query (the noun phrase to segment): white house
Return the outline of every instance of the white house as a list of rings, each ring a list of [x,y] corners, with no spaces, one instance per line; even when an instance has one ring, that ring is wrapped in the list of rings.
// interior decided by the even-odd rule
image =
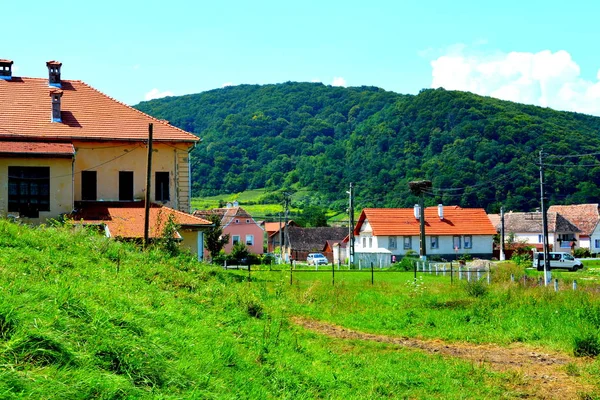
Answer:
[[[578,237],[577,247],[590,249],[591,253],[596,253],[600,252],[600,216],[598,204],[581,204],[577,205],[556,205],[549,207],[548,212],[553,212],[558,213],[569,220],[573,224],[578,227],[580,231]]]
[[[469,209],[456,206],[440,206],[425,208],[425,231],[427,256],[435,256],[447,259],[453,259],[466,254],[480,258],[491,258],[493,250],[493,240],[496,230],[490,221],[484,209]],[[410,251],[419,253],[420,247],[420,214],[417,205],[415,208],[391,209],[364,209],[361,214],[354,230],[355,238],[355,253],[358,260],[367,259],[386,260],[385,266],[394,260],[398,260]],[[372,256],[377,253],[377,257]]]

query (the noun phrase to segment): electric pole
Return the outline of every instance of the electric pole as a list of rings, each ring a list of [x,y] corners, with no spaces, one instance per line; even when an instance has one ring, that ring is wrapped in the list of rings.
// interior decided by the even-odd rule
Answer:
[[[346,192],[349,194],[349,210],[348,208],[349,216],[349,265],[352,266],[354,262],[355,249],[354,226],[354,190],[353,183],[350,183],[349,191]]]
[[[145,193],[145,207],[144,230],[144,240],[143,244],[144,248],[147,246],[149,238],[149,223],[150,201],[151,182],[152,160],[153,123],[150,123],[148,129],[148,144],[147,167],[146,192]]]
[[[546,287],[548,283],[548,271],[552,269],[550,267],[549,250],[548,227],[547,212],[545,206],[544,180],[543,157],[543,150],[540,150],[539,154],[540,172],[540,190],[541,198],[540,198],[542,218],[543,238],[544,267],[544,283]]]
[[[431,191],[432,186],[432,182],[427,180],[422,181],[415,181],[409,182],[409,187],[411,191],[414,195],[420,196],[419,202],[420,212],[420,255],[422,259],[426,259],[426,245],[425,224],[424,201],[424,193]]]
[[[284,194],[284,206],[285,212],[284,217],[285,215],[284,230],[284,238],[283,236],[284,243],[286,247],[286,254],[289,250],[289,241],[288,222],[289,202],[289,198],[290,194],[286,192]],[[291,254],[288,255],[291,256]]]
[[[503,207],[501,207],[500,214],[501,225],[500,240],[500,260],[503,261],[505,260],[505,226],[504,211]]]

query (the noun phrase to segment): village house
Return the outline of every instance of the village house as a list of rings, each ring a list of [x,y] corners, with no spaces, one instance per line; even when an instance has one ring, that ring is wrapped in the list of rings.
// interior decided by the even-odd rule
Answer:
[[[541,212],[509,212],[504,214],[504,220],[505,242],[510,240],[517,244],[527,244],[532,246],[538,251],[543,250],[543,224]],[[580,229],[561,214],[556,212],[547,212],[548,228],[548,241],[550,248],[554,251],[570,251],[578,245]],[[490,214],[489,219],[499,233],[501,229],[501,222],[499,214]]]
[[[13,61],[2,59],[0,63],[0,214],[35,224],[70,214],[85,223],[102,225],[107,236],[140,241],[144,236],[144,204],[147,170],[147,152],[149,125],[153,126],[153,151],[150,198],[152,203],[150,218],[153,227],[150,231],[151,241],[161,235],[161,229],[170,216],[181,227],[176,235],[182,245],[202,257],[203,239],[202,230],[211,225],[208,221],[190,215],[190,193],[189,154],[199,139],[195,136],[113,99],[81,81],[61,79],[61,62],[51,61],[46,63],[48,78],[32,78],[12,76]]]
[[[276,248],[280,247],[280,242],[282,241],[279,236],[283,236],[285,222],[283,221],[281,222],[263,222],[263,229],[265,230],[267,243],[267,252],[271,253],[275,251]],[[287,226],[299,226],[292,220],[287,221]]]
[[[286,261],[292,260],[301,261],[306,261],[308,254],[311,253],[323,252],[327,245],[328,241],[335,242],[342,241],[348,234],[348,228],[330,227],[320,227],[304,228],[296,226],[291,226],[284,230],[284,241],[283,252]],[[333,252],[325,252],[324,254],[330,263],[334,261]]]
[[[212,214],[216,214],[220,219],[223,235],[229,235],[229,241],[225,245],[223,249],[226,253],[230,253],[234,245],[239,242],[245,244],[249,251],[254,254],[263,254],[264,250],[264,231],[260,224],[256,222],[250,214],[235,202],[233,204],[229,202],[225,208],[219,208],[208,210],[196,210],[193,214],[198,217],[206,219]]]
[[[580,230],[578,236],[576,247],[587,248],[593,253],[600,253],[600,221],[599,204],[595,204],[563,205],[553,205],[548,208],[549,213],[553,212],[559,214],[567,219]]]
[[[364,264],[372,262],[378,266],[387,266],[394,261],[398,261],[407,253],[420,254],[420,212],[418,206],[414,208],[393,209],[381,208],[368,208],[363,210],[354,229],[355,241],[355,262]],[[425,208],[425,229],[426,253],[429,258],[433,256],[450,260],[466,255],[476,258],[492,258],[493,240],[496,230],[490,221],[484,209],[478,208],[474,209],[440,205]]]

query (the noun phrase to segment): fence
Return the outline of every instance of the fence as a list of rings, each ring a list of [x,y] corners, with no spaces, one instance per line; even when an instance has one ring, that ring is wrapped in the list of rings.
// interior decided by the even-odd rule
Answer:
[[[347,269],[338,263],[337,268],[333,263],[326,266],[315,266],[311,268],[296,268],[296,261],[290,264],[289,269],[268,267],[268,269],[252,269],[251,265],[229,267],[225,265],[225,269],[243,270],[248,272],[248,281],[252,280],[252,273],[271,272],[290,272],[290,285],[294,284],[294,275],[306,273],[331,273],[331,284],[335,285],[337,274],[351,273],[356,274],[370,274],[371,285],[374,285],[376,274],[412,273],[416,282],[419,274],[433,276],[448,277],[452,285],[455,280],[469,282],[486,282],[489,286],[493,281],[493,271],[491,262],[484,262],[477,265],[467,265],[461,262],[457,263],[450,262],[448,263],[417,261],[413,263],[413,271],[387,268],[376,268],[373,262],[369,268]],[[535,278],[525,275],[517,280],[514,275],[511,275],[511,282],[521,284],[525,287],[545,286],[542,277]],[[554,279],[548,286],[553,286],[557,293],[560,287],[558,279]],[[574,279],[569,286],[574,290],[578,289],[577,283]]]

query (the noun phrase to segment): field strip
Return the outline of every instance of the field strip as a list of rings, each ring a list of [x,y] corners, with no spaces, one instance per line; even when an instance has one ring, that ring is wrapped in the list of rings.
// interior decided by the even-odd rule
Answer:
[[[591,385],[579,382],[565,371],[565,365],[570,364],[581,366],[591,361],[589,359],[577,358],[564,354],[548,352],[520,344],[512,344],[506,347],[502,347],[494,345],[480,345],[465,343],[451,343],[440,340],[426,340],[366,333],[353,330],[329,323],[300,317],[293,317],[292,321],[296,324],[314,332],[326,335],[333,338],[370,341],[393,344],[408,348],[418,349],[426,352],[465,359],[481,365],[486,365],[497,371],[513,371],[524,377],[518,389],[526,392],[535,398],[546,399],[573,399],[580,398],[580,394],[594,392],[597,388]]]

